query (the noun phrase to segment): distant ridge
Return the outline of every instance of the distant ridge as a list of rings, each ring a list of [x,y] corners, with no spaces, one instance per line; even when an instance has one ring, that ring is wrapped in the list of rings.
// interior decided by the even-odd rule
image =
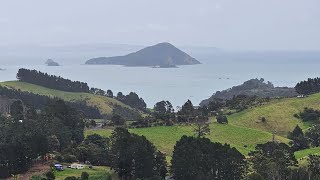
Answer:
[[[189,65],[200,64],[200,62],[174,46],[172,44],[164,42],[165,43],[160,43],[153,46],[147,47],[142,49],[138,51],[124,56],[104,57],[94,58],[87,61],[86,64],[91,64],[104,65],[108,64],[113,65],[136,66],[148,66],[155,67],[153,66],[169,67],[173,67],[177,65]]]

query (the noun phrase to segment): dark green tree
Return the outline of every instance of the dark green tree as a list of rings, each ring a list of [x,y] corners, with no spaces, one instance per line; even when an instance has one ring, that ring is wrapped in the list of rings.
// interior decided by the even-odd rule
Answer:
[[[112,91],[111,90],[107,90],[106,95],[108,97],[113,98],[114,96]]]
[[[125,120],[126,119],[122,118],[122,116],[115,114],[111,117],[111,121],[114,125],[121,126],[125,124]]]
[[[315,125],[310,128],[308,130],[305,135],[305,136],[308,140],[310,142],[311,146],[316,147],[320,146],[320,125]]]
[[[223,124],[228,124],[228,120],[226,116],[224,115],[219,114],[216,118],[218,123]]]
[[[286,179],[287,175],[288,177],[290,173],[290,167],[293,166],[297,165],[297,161],[295,158],[294,153],[293,153],[288,145],[283,143],[272,142],[268,142],[264,144],[258,144],[253,152],[249,153],[251,161],[252,161],[254,170],[266,179],[273,179],[277,180]]]
[[[308,138],[305,138],[304,134],[301,128],[297,125],[293,131],[294,132],[290,132],[289,131],[288,138],[292,140],[291,142],[290,140],[291,147],[292,145],[292,150],[295,151],[296,151],[304,149],[309,148],[309,143],[307,139]]]
[[[200,180],[223,179],[228,179],[237,180],[242,179],[246,163],[245,158],[241,153],[234,148],[232,148],[228,145],[223,145],[219,143],[212,143],[209,139],[205,138],[199,138],[183,136],[177,143],[175,146],[171,163],[171,172],[176,180]]]
[[[167,120],[174,118],[174,110],[172,104],[168,101],[159,101],[161,102],[157,102],[154,107],[154,115],[156,119]]]
[[[167,165],[159,163],[166,163],[163,161],[163,157],[160,157],[154,146],[143,136],[139,136],[129,133],[126,129],[122,128],[116,128],[112,134],[111,139],[111,148],[110,152],[111,162],[111,168],[115,170],[120,178],[127,179],[148,179],[154,176],[159,176],[164,172],[163,168]]]

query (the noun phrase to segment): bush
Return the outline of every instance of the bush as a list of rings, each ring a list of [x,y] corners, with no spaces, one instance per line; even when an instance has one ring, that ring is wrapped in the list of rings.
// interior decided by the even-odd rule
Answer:
[[[226,116],[224,115],[218,115],[217,118],[216,117],[218,123],[223,124],[228,124],[228,121]]]
[[[88,180],[89,178],[89,174],[86,172],[82,172],[81,177],[82,180]]]
[[[45,175],[46,176],[48,180],[54,180],[55,178],[55,176],[53,172],[52,171],[48,171]]]
[[[78,178],[74,176],[68,176],[70,177],[66,177],[65,180],[77,180]]]
[[[43,175],[35,175],[31,177],[30,176],[30,180],[47,180],[47,178]]]

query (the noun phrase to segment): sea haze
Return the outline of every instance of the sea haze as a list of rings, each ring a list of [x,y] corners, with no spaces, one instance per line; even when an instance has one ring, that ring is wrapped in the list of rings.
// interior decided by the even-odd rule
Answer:
[[[26,68],[39,70],[50,74],[59,75],[65,78],[86,82],[92,87],[97,87],[105,90],[111,89],[115,94],[120,91],[126,94],[131,91],[135,92],[144,99],[150,108],[157,102],[163,100],[169,100],[175,106],[181,106],[185,101],[189,99],[196,105],[213,94],[216,90],[223,90],[242,83],[247,80],[254,78],[263,78],[268,81],[271,81],[276,86],[286,86],[293,87],[298,81],[306,79],[310,77],[316,77],[320,76],[320,52],[233,52],[233,53],[221,51],[214,48],[202,49],[198,51],[186,48],[186,52],[203,63],[199,65],[183,66],[176,68],[127,67],[111,65],[83,65],[86,60],[93,57],[94,52],[73,54],[68,51],[51,54],[55,54],[53,59],[64,66],[54,67],[44,66],[44,62],[49,58],[53,58],[49,54],[42,52],[40,56],[16,53],[16,56],[5,54],[0,56],[1,68],[6,70],[0,72],[0,81],[16,80],[16,74],[19,68]],[[110,55],[123,54],[141,47],[128,47],[127,49],[119,51],[117,48],[103,55]],[[98,55],[104,54],[99,51]]]

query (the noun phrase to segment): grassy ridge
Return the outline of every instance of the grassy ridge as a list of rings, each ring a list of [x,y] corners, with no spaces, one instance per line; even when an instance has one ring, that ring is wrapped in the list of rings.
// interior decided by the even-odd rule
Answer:
[[[264,143],[272,139],[272,134],[265,132],[253,129],[231,125],[222,125],[217,123],[213,123],[210,125],[211,133],[207,137],[213,141],[218,142],[231,144],[231,146],[236,147],[239,151],[245,155],[249,152],[253,150],[256,145],[260,143]],[[188,135],[190,136],[194,135],[193,128],[192,126],[184,126],[180,125],[178,126],[164,126],[145,128],[129,129],[130,132],[140,135],[144,135],[147,139],[154,143],[154,144],[159,150],[167,153],[171,157],[174,146],[179,139],[184,135]],[[107,137],[111,135],[113,129],[102,129],[98,130],[87,130],[85,135],[88,135],[96,133]],[[277,139],[281,141],[287,143],[289,140],[283,137],[277,136]]]
[[[103,96],[95,95],[87,93],[65,92],[66,91],[55,90],[32,84],[18,81],[10,81],[8,82],[2,82],[1,81],[0,86],[3,86],[14,89],[29,92],[36,94],[60,98],[66,101],[72,102],[81,101],[86,101],[89,106],[95,106],[99,109],[101,114],[111,114],[112,112],[113,106],[118,105],[125,107],[130,107],[115,99]]]
[[[293,117],[294,114],[303,111],[304,108],[307,107],[318,109],[320,109],[320,94],[315,94],[305,98],[290,98],[284,99],[274,100],[270,102],[265,105],[246,110],[242,112],[234,114],[229,116],[229,123],[239,126],[248,127],[264,131],[271,132],[276,131],[276,134],[280,135],[285,137],[289,131],[292,131],[297,124],[303,129],[310,127],[311,123],[304,123],[300,120]],[[267,119],[266,123],[262,123],[260,119],[263,117]]]

